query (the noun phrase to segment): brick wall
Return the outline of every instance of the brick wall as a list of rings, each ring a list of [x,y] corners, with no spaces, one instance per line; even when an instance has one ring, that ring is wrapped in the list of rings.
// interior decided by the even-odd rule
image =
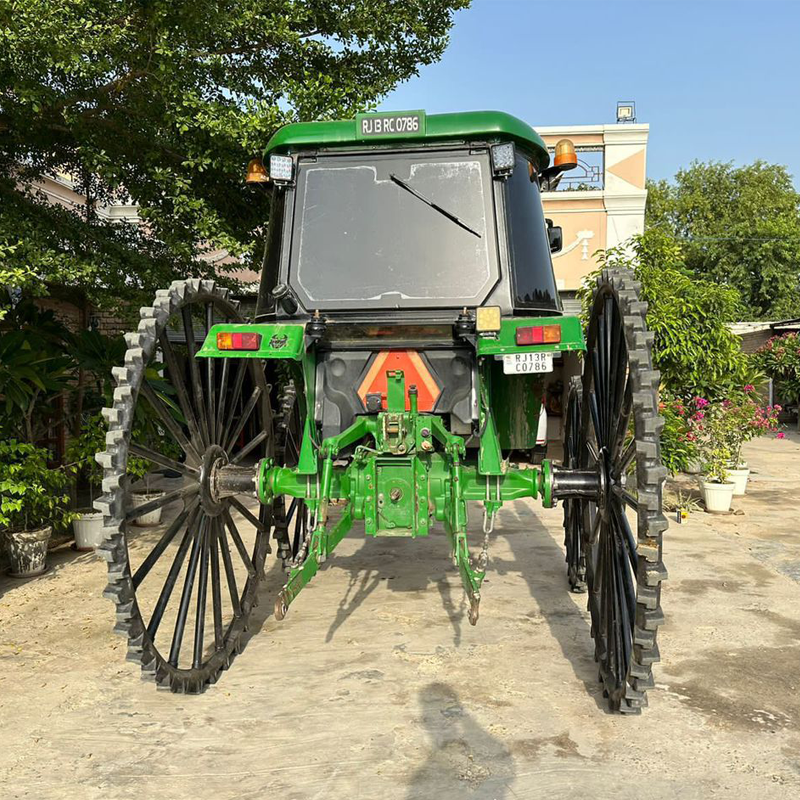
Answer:
[[[749,332],[741,335],[740,336],[741,346],[744,353],[750,354],[754,353],[761,347],[774,335],[770,329]]]

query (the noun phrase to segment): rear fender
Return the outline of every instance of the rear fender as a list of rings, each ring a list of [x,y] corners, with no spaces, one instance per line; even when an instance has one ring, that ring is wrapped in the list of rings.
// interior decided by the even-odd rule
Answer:
[[[238,358],[303,360],[306,352],[304,337],[305,324],[276,324],[220,324],[212,326],[205,339],[202,346],[196,355],[205,358]],[[261,336],[258,350],[221,350],[217,343],[217,334],[222,333],[255,333]]]

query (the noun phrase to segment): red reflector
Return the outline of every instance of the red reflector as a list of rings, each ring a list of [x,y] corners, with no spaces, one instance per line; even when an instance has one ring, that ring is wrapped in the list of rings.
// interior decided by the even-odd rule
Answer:
[[[560,325],[547,325],[545,326],[531,326],[517,327],[515,335],[515,340],[517,345],[531,345],[557,343],[561,342],[561,329]]]
[[[217,348],[220,350],[231,350],[252,351],[260,349],[261,339],[261,334],[253,332],[221,332],[217,334]]]
[[[535,326],[531,327],[518,327],[516,330],[516,345],[531,345],[543,343],[543,326]]]

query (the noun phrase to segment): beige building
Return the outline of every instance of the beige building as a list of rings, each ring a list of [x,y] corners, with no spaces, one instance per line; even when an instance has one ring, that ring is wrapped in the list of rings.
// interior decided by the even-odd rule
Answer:
[[[578,168],[565,174],[556,191],[543,193],[545,215],[562,228],[564,245],[560,253],[554,254],[553,261],[558,286],[567,311],[576,310],[572,298],[584,276],[598,265],[593,253],[620,244],[636,233],[643,233],[646,196],[646,152],[649,130],[648,124],[611,124],[561,127],[538,127],[537,131],[552,150],[559,139],[567,137],[575,143],[579,161]]]

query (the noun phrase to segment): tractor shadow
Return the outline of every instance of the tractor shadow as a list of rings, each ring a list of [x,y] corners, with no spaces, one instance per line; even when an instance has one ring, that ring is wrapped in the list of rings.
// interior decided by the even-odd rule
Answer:
[[[419,726],[428,739],[424,753],[424,759],[410,776],[406,800],[427,800],[434,797],[440,800],[461,800],[466,797],[485,798],[489,800],[501,800],[514,795],[509,787],[516,775],[513,755],[503,741],[484,729],[465,707],[455,689],[447,683],[435,682],[423,686],[419,692]]]
[[[496,529],[499,535],[506,539],[512,558],[492,557],[491,545],[488,571],[498,575],[519,574],[525,581],[541,616],[576,676],[584,685],[588,693],[602,711],[609,713],[602,694],[602,686],[598,678],[598,668],[594,660],[594,645],[590,632],[590,620],[586,609],[587,595],[570,593],[566,575],[565,552],[527,503],[517,502],[507,506],[500,512]],[[555,535],[562,533],[559,527]]]
[[[384,587],[390,590],[423,597],[433,584],[437,590],[447,617],[453,629],[454,645],[459,646],[462,636],[462,625],[467,623],[468,605],[460,584],[453,583],[452,576],[458,576],[449,556],[449,545],[444,531],[438,529],[427,538],[410,541],[406,537],[373,539],[364,535],[363,526],[357,522],[347,539],[359,542],[356,551],[347,553],[341,545],[328,561],[321,566],[311,585],[324,582],[332,576],[324,573],[344,571],[350,574],[325,638],[326,643],[331,643],[338,632],[377,589]],[[259,604],[253,611],[247,631],[242,639],[244,645],[258,633],[269,618],[274,616],[274,601],[288,577],[274,556],[268,556],[264,579],[259,590]],[[307,586],[299,598],[306,596]]]
[[[413,541],[404,538],[381,538],[377,541],[365,539],[357,552],[344,556],[335,553],[330,563],[330,569],[349,572],[348,584],[326,636],[326,642],[332,641],[337,632],[373,592],[384,584],[390,591],[422,595],[434,584],[439,593],[443,608],[453,629],[454,646],[461,644],[462,627],[469,609],[461,585],[453,586],[450,578],[455,569],[449,556],[449,544],[443,531],[436,530],[430,537]]]

